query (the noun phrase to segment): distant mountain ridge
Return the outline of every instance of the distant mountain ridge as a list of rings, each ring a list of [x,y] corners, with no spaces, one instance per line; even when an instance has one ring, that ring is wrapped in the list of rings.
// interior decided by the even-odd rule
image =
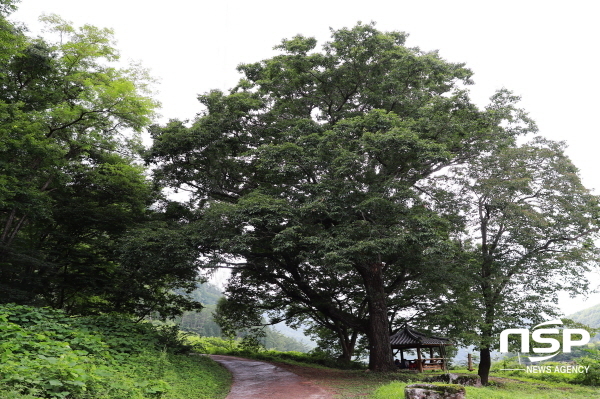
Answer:
[[[567,316],[566,317],[580,323],[588,325],[591,327],[600,327],[600,304],[596,305],[579,311]]]
[[[593,328],[600,328],[600,304],[598,304],[593,306],[574,313],[565,317],[576,322],[584,324]],[[592,338],[592,341],[600,341],[600,334],[598,334]]]
[[[221,330],[213,318],[213,314],[216,310],[217,303],[224,296],[222,290],[214,284],[205,283],[199,285],[190,295],[194,300],[203,304],[205,308],[200,312],[185,312],[182,316],[178,318],[177,323],[183,331],[191,332],[201,336],[212,337],[222,337]],[[266,336],[263,343],[268,349],[272,348],[285,351],[295,351],[306,352],[317,345],[304,334],[303,330],[295,330],[287,326],[283,323],[281,323],[266,328]]]

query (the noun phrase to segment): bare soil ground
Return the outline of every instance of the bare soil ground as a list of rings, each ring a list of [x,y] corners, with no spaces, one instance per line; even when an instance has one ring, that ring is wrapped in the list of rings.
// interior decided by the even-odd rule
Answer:
[[[398,373],[389,373],[381,374],[355,370],[341,370],[300,366],[281,363],[274,363],[280,367],[288,370],[308,380],[332,393],[334,398],[339,399],[363,399],[368,397],[380,386],[388,383],[394,380],[398,380]]]
[[[259,361],[228,356],[211,355],[213,359],[227,368],[233,374],[233,384],[227,399],[333,399],[332,393],[312,380],[296,374],[291,371],[270,363]]]
[[[373,373],[362,370],[343,370],[326,368],[302,366],[276,362],[265,362],[227,356],[220,356],[212,355],[211,357],[229,369],[234,374],[234,385],[227,399],[277,398],[290,399],[300,398],[305,399],[366,399],[380,386],[397,380],[406,381],[411,379],[415,381],[419,379],[417,374],[397,372],[389,373]],[[227,364],[227,359],[236,359],[242,362],[234,366],[233,363]],[[260,376],[256,373],[260,370]]]

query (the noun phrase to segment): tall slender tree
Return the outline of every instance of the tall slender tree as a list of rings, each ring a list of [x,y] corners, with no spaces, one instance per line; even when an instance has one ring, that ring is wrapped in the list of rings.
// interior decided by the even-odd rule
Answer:
[[[473,340],[480,349],[479,373],[483,383],[487,383],[490,369],[490,351],[497,348],[499,332],[529,323],[534,324],[559,316],[557,309],[557,293],[563,290],[574,294],[586,292],[588,285],[585,273],[598,263],[600,254],[595,244],[600,226],[599,199],[582,185],[576,168],[564,153],[565,145],[538,137],[524,145],[499,149],[472,159],[467,165],[455,168],[447,176],[448,190],[455,189],[463,204],[461,208],[468,221],[468,235],[463,237],[464,249],[468,255],[464,275],[471,282],[466,284],[470,292],[459,291],[472,300],[470,305]]]

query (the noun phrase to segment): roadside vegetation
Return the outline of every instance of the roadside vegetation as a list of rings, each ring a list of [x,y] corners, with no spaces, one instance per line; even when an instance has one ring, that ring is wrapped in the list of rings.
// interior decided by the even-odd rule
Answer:
[[[236,356],[271,362],[278,362],[293,365],[311,367],[324,367],[336,369],[351,369],[362,370],[366,369],[366,364],[356,361],[348,362],[344,362],[334,358],[325,353],[317,351],[313,351],[306,353],[295,351],[288,351],[268,350],[257,347],[250,347],[244,340],[236,339],[227,339],[216,337],[210,337],[188,336],[186,341],[193,346],[194,351],[206,354]]]
[[[179,338],[175,329],[153,327],[150,323],[135,323],[121,316],[100,316],[72,317],[59,310],[12,305],[0,305],[0,397],[4,399],[46,398],[91,399],[138,399],[153,398],[172,399],[205,398],[210,399],[225,398],[231,384],[229,373],[209,358],[204,356],[190,356],[188,349]]]
[[[484,387],[466,387],[467,397],[473,399],[560,399],[596,398],[600,396],[600,351],[596,349],[587,349],[587,356],[576,359],[577,365],[589,367],[585,373],[548,372],[530,373],[515,370],[527,367],[518,363],[516,358],[506,358],[492,364],[489,385]],[[396,380],[377,388],[371,397],[375,399],[383,399],[403,397],[405,386],[413,382],[400,378],[393,378]],[[575,362],[545,362],[538,366],[553,370],[559,370],[567,366],[573,366]],[[454,369],[452,373],[476,375],[465,369]],[[426,373],[421,376],[425,378],[431,373]],[[513,369],[505,372],[501,369]]]
[[[467,397],[471,399],[531,399],[596,398],[600,396],[600,350],[590,349],[585,357],[576,359],[577,365],[588,367],[586,373],[547,372],[531,373],[513,370],[527,368],[518,363],[517,359],[506,358],[492,364],[489,385],[484,387],[466,387]],[[413,382],[404,378],[393,378],[393,380],[377,388],[372,395],[372,399],[382,399],[403,397],[405,386]],[[575,362],[545,362],[540,365],[550,370],[559,370],[567,366],[573,366]],[[476,373],[463,369],[453,369],[452,373],[476,375]],[[425,373],[419,376],[423,380],[434,373]],[[514,369],[509,371],[505,371],[501,369]]]
[[[426,379],[440,372],[417,374],[408,372],[368,373],[365,364],[358,362],[343,362],[317,350],[310,353],[275,351],[252,347],[242,340],[200,336],[181,332],[174,326],[157,326],[146,322],[136,323],[122,316],[113,315],[74,317],[57,310],[8,304],[0,306],[0,394],[3,399],[59,398],[72,399],[138,399],[155,398],[168,399],[225,398],[232,380],[227,371],[203,354],[233,355],[275,363],[332,390],[338,399],[366,398],[381,399],[402,397],[405,385]],[[507,359],[493,365],[489,386],[481,388],[467,387],[468,398],[497,399],[594,398],[600,396],[600,358],[598,350],[590,350],[589,356],[577,360],[582,365],[589,366],[587,374],[550,373],[528,374],[513,371],[503,372],[501,368],[513,368],[515,360]],[[461,368],[452,372],[464,374],[475,374]]]

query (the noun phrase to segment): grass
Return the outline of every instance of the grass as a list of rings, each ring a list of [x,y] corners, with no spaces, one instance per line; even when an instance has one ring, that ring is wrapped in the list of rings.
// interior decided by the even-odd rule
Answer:
[[[440,372],[427,372],[422,374],[398,371],[390,373],[373,373],[355,370],[343,370],[321,367],[298,366],[289,362],[277,364],[314,382],[334,393],[336,399],[393,399],[404,398],[404,387],[409,384],[419,382],[430,376],[440,374]],[[589,387],[573,384],[514,377],[510,377],[499,375],[492,375],[493,385],[479,388],[471,387],[466,387],[468,399],[572,399],[595,398],[600,397],[600,387]],[[475,374],[460,370],[453,370],[465,374]]]
[[[191,355],[177,355],[168,360],[170,363],[164,374],[164,379],[170,386],[170,390],[162,397],[165,399],[215,399],[225,398],[228,394],[231,383],[231,376],[229,372],[207,356]]]
[[[363,370],[343,370],[332,368],[294,365],[290,362],[284,363],[278,362],[277,365],[312,381],[333,393],[336,398],[343,399],[364,399],[372,395],[375,390],[383,385],[388,384],[392,381],[401,381],[407,383],[411,381],[416,382],[419,378],[417,374],[396,372],[388,373],[374,373]]]
[[[415,378],[415,381],[404,381],[400,383],[407,384],[417,382],[415,376],[399,376],[398,373],[374,373],[351,371],[346,371],[336,378],[330,378],[321,382],[321,385],[326,387],[333,392],[336,398],[341,399],[363,399],[370,396],[379,388],[390,383],[390,381],[401,382],[397,379],[410,379]],[[404,394],[402,390],[402,395],[395,398],[404,398]]]
[[[513,382],[504,382],[499,385],[479,388],[471,387],[466,387],[467,397],[471,399],[568,399],[598,398],[600,395],[600,389],[563,384],[536,383],[515,381]],[[373,399],[395,399],[404,397],[404,388],[408,383],[393,382],[377,389],[371,397]]]
[[[600,397],[600,387],[595,387],[583,386],[565,382],[559,382],[548,380],[545,381],[538,378],[529,378],[512,375],[509,376],[504,373],[492,373],[490,376],[490,385],[486,387],[466,387],[467,397],[470,399],[563,399],[567,398],[572,399],[596,398]],[[404,397],[404,388],[411,382],[399,381],[392,381],[375,389],[371,394],[371,399],[388,399]],[[470,373],[465,370],[454,370],[451,372],[457,372],[461,374],[475,374]],[[559,378],[555,376],[552,378]]]

